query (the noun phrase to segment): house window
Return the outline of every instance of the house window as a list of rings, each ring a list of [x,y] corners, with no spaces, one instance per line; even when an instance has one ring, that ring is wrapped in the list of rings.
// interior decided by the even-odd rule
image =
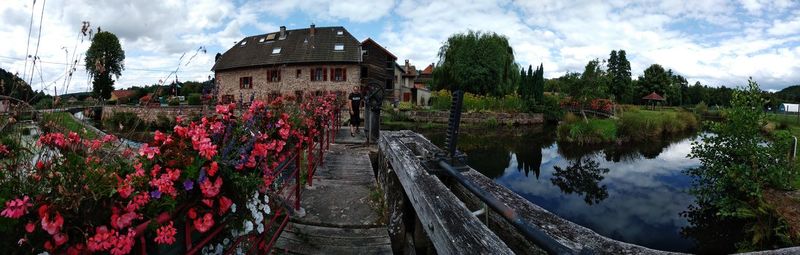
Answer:
[[[276,70],[268,70],[267,73],[267,81],[270,82],[279,82],[281,79],[280,70],[278,69],[274,69]]]
[[[337,36],[343,36],[343,31],[342,30],[338,30],[337,32]]]
[[[240,89],[252,89],[252,77],[240,77]]]
[[[300,78],[301,74],[301,69],[297,69],[296,72],[296,78]]]
[[[272,54],[280,54],[281,50],[281,47],[275,47],[274,49],[273,47]]]
[[[366,50],[362,50],[362,55],[364,56],[368,56],[369,54],[368,55],[368,50],[364,49]]]
[[[312,68],[311,71],[311,81],[323,81],[327,80],[327,69],[325,68]]]
[[[235,96],[227,94],[229,95],[223,95],[222,98],[222,103],[226,104],[229,103],[233,102],[234,101],[234,97]]]
[[[334,51],[344,51],[344,45],[342,43],[338,43],[334,45]]]
[[[368,67],[364,66],[361,67],[361,72],[360,74],[362,78],[364,78],[368,76]]]
[[[332,80],[337,81],[346,81],[346,69],[344,68],[335,68],[333,71],[333,75]]]

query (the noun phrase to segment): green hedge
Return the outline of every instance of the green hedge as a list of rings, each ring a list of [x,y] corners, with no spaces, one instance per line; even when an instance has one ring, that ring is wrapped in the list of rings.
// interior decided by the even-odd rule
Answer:
[[[193,93],[188,95],[187,100],[189,105],[200,105],[201,103],[201,94],[197,93]]]

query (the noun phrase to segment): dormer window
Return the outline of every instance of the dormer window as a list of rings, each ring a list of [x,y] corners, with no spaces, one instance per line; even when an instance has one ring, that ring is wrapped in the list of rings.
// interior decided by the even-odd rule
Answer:
[[[243,40],[240,42],[240,46],[244,47],[246,45],[247,41],[246,40]]]
[[[344,45],[342,43],[338,43],[334,45],[334,51],[344,51]]]
[[[273,47],[272,54],[280,54],[281,50],[281,48],[279,47],[275,47],[274,49]]]
[[[343,31],[342,30],[338,30],[337,32],[337,36],[343,36]]]

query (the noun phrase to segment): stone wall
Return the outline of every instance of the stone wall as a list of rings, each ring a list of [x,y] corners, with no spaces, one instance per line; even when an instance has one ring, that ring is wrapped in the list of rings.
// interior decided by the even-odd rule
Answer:
[[[535,113],[531,114],[527,113],[505,113],[483,112],[464,112],[461,116],[461,123],[485,123],[489,120],[492,119],[496,120],[498,124],[507,124],[524,125],[539,124],[544,123],[543,114],[539,113]],[[411,111],[409,114],[409,118],[414,121],[420,122],[424,122],[447,123],[449,119],[449,111]]]
[[[270,68],[262,67],[245,69],[225,70],[216,73],[216,78],[219,90],[218,95],[221,101],[223,96],[232,95],[238,102],[240,95],[244,102],[249,102],[252,94],[255,93],[255,99],[267,100],[271,93],[277,93],[293,95],[297,90],[306,92],[313,91],[351,91],[353,87],[360,85],[360,66],[355,64],[332,64],[328,65],[301,65]],[[316,67],[327,68],[327,81],[310,81],[311,77],[310,73],[311,69]],[[346,68],[346,81],[332,81],[334,68]],[[276,69],[280,69],[280,81],[276,82],[267,82],[267,71]],[[241,77],[252,77],[253,89],[239,89],[239,81]]]
[[[117,112],[133,112],[137,114],[137,116],[146,122],[154,122],[160,114],[174,120],[176,116],[181,115],[187,116],[192,115],[198,115],[202,116],[204,113],[214,111],[214,109],[207,106],[179,106],[153,107],[131,106],[103,106],[102,119],[105,119]]]

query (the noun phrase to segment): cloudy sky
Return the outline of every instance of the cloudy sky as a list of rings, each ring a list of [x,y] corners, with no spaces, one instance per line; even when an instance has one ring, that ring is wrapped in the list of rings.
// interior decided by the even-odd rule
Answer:
[[[166,78],[171,71],[177,69],[179,80],[206,80],[209,76],[214,54],[225,51],[244,36],[276,31],[283,24],[290,29],[303,28],[314,22],[317,26],[344,26],[360,40],[370,37],[394,53],[402,64],[404,58],[421,68],[437,61],[436,52],[449,35],[470,30],[491,31],[507,36],[514,50],[517,62],[523,65],[544,63],[546,77],[557,77],[568,71],[582,71],[585,63],[594,58],[606,59],[611,49],[626,49],[634,75],[640,75],[648,65],[658,63],[687,77],[691,83],[697,81],[714,86],[737,86],[746,83],[747,76],[752,76],[766,89],[777,89],[800,83],[800,0],[743,0],[739,1],[717,0],[682,1],[670,0],[625,1],[497,0],[439,0],[435,1],[387,0],[326,1],[320,0],[170,0],[160,1],[138,0],[36,0],[2,0],[0,7],[0,37],[4,43],[0,50],[0,68],[32,78],[34,90],[44,89],[50,93],[88,91],[90,84],[80,63],[72,80],[64,80],[67,64],[75,59],[82,61],[82,54],[90,44],[79,35],[82,21],[90,21],[92,28],[116,33],[126,53],[125,70],[116,84],[117,88],[156,83]],[[38,47],[39,60],[33,73],[25,56],[35,54]],[[207,53],[197,51],[203,46]]]

